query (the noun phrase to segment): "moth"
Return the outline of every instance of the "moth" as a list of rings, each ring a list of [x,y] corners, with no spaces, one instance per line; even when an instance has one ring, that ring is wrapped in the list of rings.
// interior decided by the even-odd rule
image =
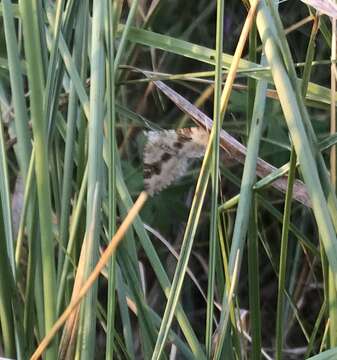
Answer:
[[[144,149],[144,187],[147,193],[151,196],[159,192],[181,177],[186,173],[191,159],[202,158],[204,155],[209,138],[209,133],[202,128],[197,127],[174,130],[151,131],[145,132],[147,138],[147,142]]]

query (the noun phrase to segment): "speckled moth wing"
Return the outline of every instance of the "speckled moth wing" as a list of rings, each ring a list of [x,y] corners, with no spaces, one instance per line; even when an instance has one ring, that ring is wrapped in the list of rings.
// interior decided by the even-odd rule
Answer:
[[[208,132],[201,128],[193,127],[195,128],[187,128],[176,130],[150,131],[145,133],[147,137],[147,142],[144,149],[144,186],[146,191],[151,195],[159,192],[181,177],[186,173],[190,159],[203,157],[209,137]]]

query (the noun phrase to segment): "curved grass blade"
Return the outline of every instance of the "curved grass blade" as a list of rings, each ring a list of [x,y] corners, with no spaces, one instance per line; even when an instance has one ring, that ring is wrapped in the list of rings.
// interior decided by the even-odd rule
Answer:
[[[297,101],[297,97],[282,61],[279,56],[278,43],[273,36],[273,32],[270,31],[269,27],[272,22],[270,13],[264,0],[261,0],[257,17],[257,26],[265,48],[266,56],[271,67],[275,83],[279,96],[281,104],[300,164],[304,179],[312,202],[314,214],[318,225],[327,254],[331,268],[337,273],[337,259],[335,255],[337,252],[337,242],[335,233],[319,177],[316,163],[314,159],[306,131],[303,125],[300,107]]]
[[[193,43],[178,39],[165,35],[160,34],[150,31],[131,27],[128,36],[129,41],[135,42],[146,46],[153,47],[209,64],[214,65],[215,63],[215,51],[211,49]],[[238,71],[247,71],[247,75],[256,79],[264,79],[271,83],[274,83],[269,69],[258,69],[262,66],[243,59],[241,58]],[[313,101],[312,106],[315,102],[322,104],[330,104],[330,90],[325,87],[313,83],[309,83],[307,96],[307,100]],[[223,54],[223,66],[228,69],[233,60],[232,56],[227,54]],[[119,34],[122,30],[124,26],[119,26]]]

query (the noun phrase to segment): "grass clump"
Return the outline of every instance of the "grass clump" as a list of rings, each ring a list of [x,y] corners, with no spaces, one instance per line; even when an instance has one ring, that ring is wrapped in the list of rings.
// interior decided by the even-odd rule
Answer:
[[[21,359],[36,359],[43,355],[47,359],[139,359],[183,358],[190,359],[326,359],[336,357],[337,335],[336,283],[337,261],[336,136],[335,132],[336,52],[336,28],[332,19],[299,1],[276,4],[271,0],[174,2],[158,1],[23,1],[2,0],[0,4],[1,25],[0,84],[1,115],[0,134],[0,356]],[[143,191],[143,152],[147,131],[175,130],[194,126],[203,127],[209,134],[204,158],[191,163],[184,176],[154,196]],[[176,166],[181,165],[185,136],[173,153]],[[151,169],[160,171],[160,163]]]

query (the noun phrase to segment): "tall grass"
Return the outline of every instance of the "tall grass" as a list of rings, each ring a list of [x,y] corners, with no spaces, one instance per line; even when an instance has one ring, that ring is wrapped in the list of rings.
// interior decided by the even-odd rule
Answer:
[[[329,19],[301,2],[284,1],[277,6],[273,0],[194,2],[83,0],[54,1],[1,0],[0,93],[0,356],[16,359],[70,359],[186,359],[329,359],[337,356],[336,318],[337,228],[335,102],[335,27],[330,32]],[[209,142],[202,163],[194,162],[185,177],[151,198],[143,191],[142,152],[146,138],[142,130],[173,129],[192,125],[190,119],[210,131]]]

